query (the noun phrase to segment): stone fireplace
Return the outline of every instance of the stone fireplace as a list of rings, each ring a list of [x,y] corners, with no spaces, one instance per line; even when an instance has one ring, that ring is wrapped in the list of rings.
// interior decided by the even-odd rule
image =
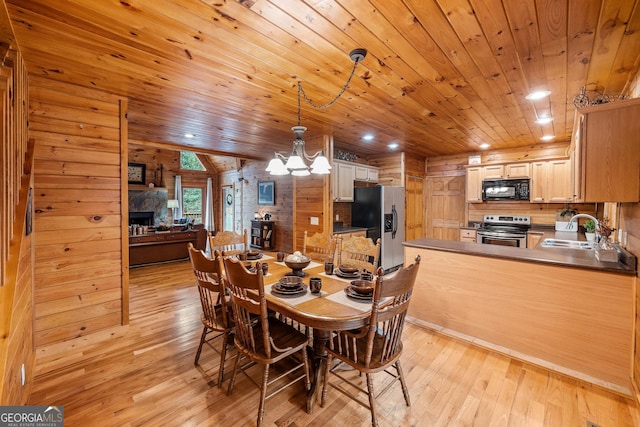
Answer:
[[[128,193],[129,221],[130,226],[132,223],[157,227],[161,223],[168,224],[169,218],[167,206],[168,198],[168,193],[166,189],[158,189],[154,190],[130,190]],[[139,221],[150,221],[149,223]]]

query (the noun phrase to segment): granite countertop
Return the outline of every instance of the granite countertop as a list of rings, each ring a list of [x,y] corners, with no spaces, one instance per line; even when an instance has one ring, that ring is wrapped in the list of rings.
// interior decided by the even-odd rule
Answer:
[[[595,250],[568,249],[554,248],[541,248],[539,245],[533,248],[516,248],[497,245],[470,243],[446,240],[422,238],[405,242],[405,246],[434,250],[438,250],[471,255],[507,259],[526,262],[542,263],[575,268],[583,268],[616,273],[635,275],[637,271],[637,258],[623,248],[618,248],[621,261],[616,263],[598,261],[595,257]],[[549,232],[549,237],[562,238],[562,236],[555,237],[554,232]],[[558,232],[557,234],[567,235],[567,233]],[[568,233],[573,235],[575,241],[575,233]]]

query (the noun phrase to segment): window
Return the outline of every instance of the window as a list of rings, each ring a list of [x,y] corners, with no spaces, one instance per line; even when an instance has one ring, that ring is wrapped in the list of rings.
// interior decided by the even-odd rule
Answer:
[[[202,223],[203,217],[203,189],[198,187],[183,187],[182,191],[183,197],[183,217],[191,219],[195,225]]]
[[[191,170],[206,171],[206,169],[203,165],[198,158],[195,153],[188,151],[180,151],[180,168],[184,170]]]

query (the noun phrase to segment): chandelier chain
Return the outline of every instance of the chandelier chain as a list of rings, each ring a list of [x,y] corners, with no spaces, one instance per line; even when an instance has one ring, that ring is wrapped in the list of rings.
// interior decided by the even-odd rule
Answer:
[[[345,84],[342,88],[340,92],[328,103],[324,105],[318,105],[313,102],[307,95],[302,87],[302,82],[298,80],[298,116],[300,109],[300,94],[302,94],[306,102],[314,108],[317,109],[325,109],[331,107],[341,96],[345,92],[349,85],[351,80],[355,73],[355,71],[359,61],[354,61],[354,65],[348,78]]]

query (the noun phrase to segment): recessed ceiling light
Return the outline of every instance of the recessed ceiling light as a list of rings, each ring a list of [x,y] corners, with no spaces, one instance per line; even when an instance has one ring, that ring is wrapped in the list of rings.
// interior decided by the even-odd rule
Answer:
[[[362,139],[365,141],[372,141],[374,139],[374,135],[370,134],[366,134],[362,136]]]
[[[395,142],[388,144],[387,146],[389,149],[394,150],[398,148],[399,146],[399,144]]]
[[[190,138],[188,139],[195,138],[195,135],[191,133],[185,133],[184,136],[186,138]]]
[[[540,117],[534,122],[541,125],[551,123],[553,120],[553,118],[551,117]]]
[[[545,135],[540,139],[543,141],[549,141],[554,139],[556,137],[553,135]]]
[[[479,147],[482,149],[486,149],[490,147],[491,146],[487,143],[482,143]]]
[[[551,93],[550,91],[546,90],[542,90],[540,91],[536,91],[532,92],[524,97],[528,100],[537,100],[542,99],[550,95]]]

